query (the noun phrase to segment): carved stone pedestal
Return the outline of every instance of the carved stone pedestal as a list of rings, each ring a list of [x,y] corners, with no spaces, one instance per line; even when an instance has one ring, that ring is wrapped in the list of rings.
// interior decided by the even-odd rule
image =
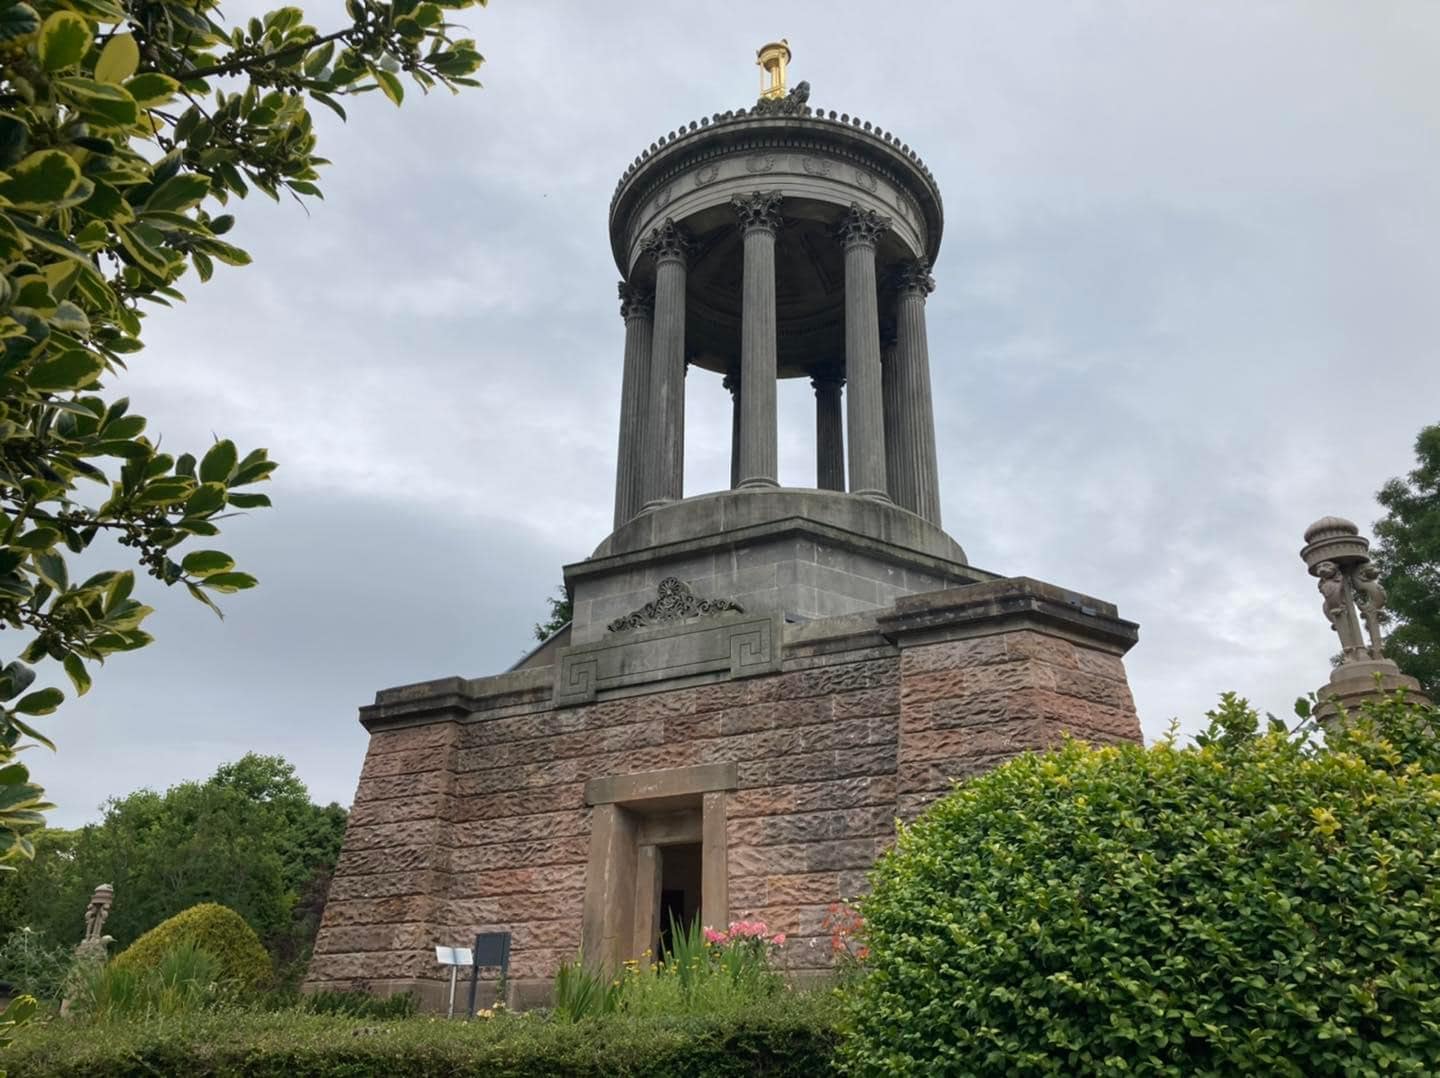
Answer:
[[[1387,660],[1370,660],[1345,663],[1335,669],[1327,685],[1317,692],[1320,703],[1315,713],[1320,722],[1327,725],[1338,717],[1341,708],[1350,713],[1366,700],[1389,695],[1402,688],[1407,691],[1407,699],[1424,704],[1430,702],[1415,679],[1401,673],[1394,662]]]

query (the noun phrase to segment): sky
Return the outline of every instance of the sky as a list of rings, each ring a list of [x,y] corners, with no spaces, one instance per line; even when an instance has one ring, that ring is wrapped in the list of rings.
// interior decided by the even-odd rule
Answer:
[[[98,818],[105,798],[203,777],[248,751],[284,755],[319,801],[351,801],[367,742],[356,713],[381,688],[444,676],[499,673],[524,652],[567,563],[585,557],[610,530],[623,341],[606,227],[609,201],[623,168],[658,136],[702,116],[754,103],[757,46],[786,36],[814,106],[857,114],[901,135],[929,164],[945,197],[946,225],[927,313],[945,525],[980,568],[1045,580],[1113,602],[1141,631],[1126,664],[1146,737],[1193,730],[1226,689],[1280,715],[1327,678],[1333,638],[1298,553],[1307,524],[1329,513],[1372,527],[1379,485],[1413,467],[1414,436],[1440,413],[1440,6],[1427,0],[1005,3],[730,2],[725,6],[499,0],[462,16],[486,57],[482,90],[409,96],[399,111],[375,93],[353,103],[348,126],[316,108],[326,199],[305,208],[252,197],[229,238],[254,255],[147,321],[147,348],[109,389],[128,395],[170,452],[203,448],[218,434],[277,458],[273,508],[230,521],[221,543],[262,586],[224,599],[223,622],[182,593],[151,587],[153,647],[109,660],[89,694],[44,721],[59,750],[29,757],[63,827]],[[728,485],[730,404],[717,378],[688,379],[686,493]],[[801,381],[780,386],[781,482],[813,486],[813,400]],[[338,26],[339,4],[305,7],[321,31]],[[226,4],[236,18],[261,7]]]

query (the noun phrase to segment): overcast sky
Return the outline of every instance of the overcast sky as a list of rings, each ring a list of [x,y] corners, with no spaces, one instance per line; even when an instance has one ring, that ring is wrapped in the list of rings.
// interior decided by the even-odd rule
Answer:
[[[815,105],[858,114],[899,134],[930,164],[945,197],[946,229],[928,312],[945,524],[981,568],[1042,579],[1112,601],[1142,632],[1126,663],[1147,737],[1178,717],[1188,730],[1227,688],[1278,714],[1327,677],[1332,637],[1297,552],[1309,521],[1336,512],[1371,528],[1380,483],[1411,468],[1414,435],[1440,414],[1440,5],[1432,2],[782,3],[679,4],[497,0],[465,17],[486,58],[483,91],[412,97],[398,112],[377,94],[354,102],[348,127],[317,108],[327,198],[309,211],[251,198],[233,236],[256,260],[190,289],[189,305],[149,319],[146,350],[116,383],[173,451],[207,445],[213,431],[282,461],[270,491],[277,507],[230,523],[223,544],[262,585],[226,600],[223,624],[180,592],[152,594],[154,647],[109,661],[89,695],[46,722],[61,751],[31,757],[64,826],[96,818],[103,798],[200,777],[249,750],[285,755],[320,800],[351,800],[367,740],[355,713],[379,688],[442,676],[498,673],[523,652],[566,563],[586,556],[609,530],[623,344],[605,216],[616,179],[641,149],[682,122],[754,103],[756,47],[784,35]],[[728,483],[729,398],[709,376],[688,379],[686,492],[714,490]],[[781,386],[781,481],[813,485],[813,406],[807,385]],[[337,23],[334,4],[306,9],[322,30]]]

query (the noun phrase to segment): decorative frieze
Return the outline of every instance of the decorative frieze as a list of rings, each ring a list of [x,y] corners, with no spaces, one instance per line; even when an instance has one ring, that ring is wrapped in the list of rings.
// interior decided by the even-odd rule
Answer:
[[[680,620],[732,611],[743,614],[743,608],[733,601],[722,598],[701,598],[694,595],[688,584],[675,577],[667,577],[658,584],[657,598],[635,611],[609,622],[609,632],[620,632]]]

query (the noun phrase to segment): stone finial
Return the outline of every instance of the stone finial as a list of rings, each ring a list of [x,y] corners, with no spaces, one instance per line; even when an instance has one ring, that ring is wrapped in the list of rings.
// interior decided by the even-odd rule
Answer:
[[[836,232],[840,236],[845,247],[860,245],[874,246],[879,236],[891,226],[892,219],[873,210],[862,209],[858,203],[851,203],[849,210],[836,227]]]
[[[779,191],[765,192],[757,191],[751,194],[732,196],[731,203],[743,231],[758,229],[772,232],[778,229],[782,222],[780,209],[783,199]]]
[[[641,251],[649,254],[658,262],[669,260],[687,261],[693,245],[687,233],[670,218],[666,218],[662,224],[651,230],[651,234],[641,242]]]
[[[931,265],[928,259],[921,258],[903,264],[896,273],[895,278],[897,288],[902,293],[915,293],[923,297],[928,295],[935,290],[935,281],[931,273]]]
[[[620,314],[623,320],[634,316],[653,316],[653,306],[654,298],[652,292],[629,284],[622,280],[618,285],[618,294],[620,302]]]

